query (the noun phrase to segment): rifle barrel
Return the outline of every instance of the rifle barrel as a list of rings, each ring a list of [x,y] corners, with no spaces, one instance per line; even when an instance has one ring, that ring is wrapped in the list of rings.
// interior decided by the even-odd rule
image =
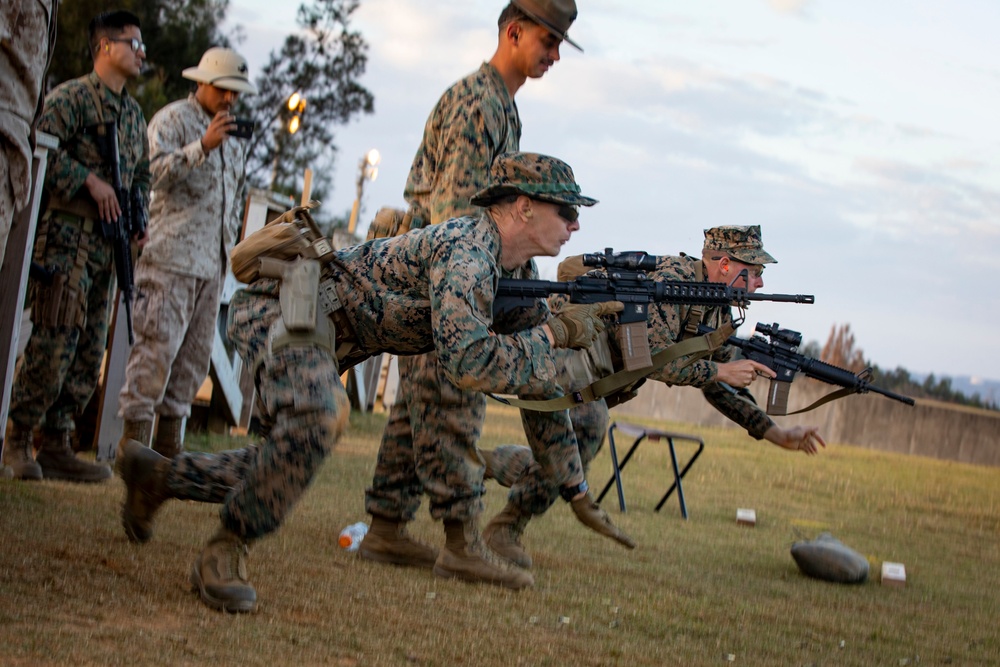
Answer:
[[[873,385],[868,385],[868,390],[898,401],[910,406],[915,406],[915,400],[908,396],[898,394],[894,392],[877,387]]]
[[[807,304],[811,304],[815,303],[815,299],[814,295],[793,294],[769,294],[747,293],[744,298],[749,301],[761,301],[784,302]]]

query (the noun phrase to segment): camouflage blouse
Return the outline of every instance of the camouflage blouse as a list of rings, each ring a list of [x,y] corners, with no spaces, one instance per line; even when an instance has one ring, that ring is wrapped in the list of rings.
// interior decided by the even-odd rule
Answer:
[[[53,196],[67,200],[74,199],[90,172],[94,172],[109,184],[113,182],[110,166],[102,160],[93,129],[99,120],[90,89],[83,79],[74,79],[59,85],[47,96],[38,129],[59,138],[60,146],[52,157],[46,174],[46,187]],[[149,153],[146,122],[138,103],[124,88],[119,96],[108,89],[93,70],[87,77],[95,87],[102,106],[103,120],[117,122],[121,181],[124,189],[129,189],[133,183],[137,184],[147,201],[150,186]]]
[[[500,273],[501,243],[498,228],[485,212],[476,217],[462,217],[396,237],[379,239],[336,251],[337,260],[328,266],[359,346],[368,354],[388,353],[404,355],[435,351],[447,376],[457,387],[468,390],[507,393],[563,393],[556,380],[553,350],[539,323],[549,316],[546,307],[526,311],[534,316],[522,318],[531,328],[500,335],[493,330],[493,302]],[[248,293],[273,295],[279,284],[274,280],[260,279],[247,288]]]
[[[519,149],[521,123],[515,103],[497,69],[485,61],[478,70],[457,82],[442,95],[426,122],[422,141],[415,155],[404,191],[404,196],[414,217],[413,228],[439,223],[459,216],[476,214],[479,210],[470,203],[471,197],[489,184],[489,167],[498,155]]]
[[[181,274],[207,280],[220,274],[220,261],[227,261],[242,226],[242,205],[245,198],[245,142],[228,136],[220,146],[206,154],[200,142],[212,119],[193,94],[164,107],[154,115],[149,124],[153,197],[150,206],[150,240],[144,250],[142,260]]]

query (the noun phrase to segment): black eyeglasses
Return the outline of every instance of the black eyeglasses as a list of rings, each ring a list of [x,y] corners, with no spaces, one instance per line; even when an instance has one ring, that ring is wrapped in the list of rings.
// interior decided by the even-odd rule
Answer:
[[[133,54],[141,50],[145,53],[146,51],[146,45],[142,42],[135,38],[117,38],[107,37],[108,41],[129,44]]]
[[[558,206],[557,212],[559,216],[569,223],[577,221],[579,215],[577,207],[569,205],[563,204]]]

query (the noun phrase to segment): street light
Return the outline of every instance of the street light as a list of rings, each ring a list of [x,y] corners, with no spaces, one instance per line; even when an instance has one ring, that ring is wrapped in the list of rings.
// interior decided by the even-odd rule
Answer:
[[[291,115],[288,122],[287,130],[290,135],[296,133],[301,127],[301,117],[306,107],[306,100],[302,94],[296,91],[287,99],[287,110]],[[275,129],[275,152],[272,166],[270,190],[274,190],[278,175],[278,168],[284,145],[283,132],[279,124]],[[284,109],[280,108],[275,115],[275,119],[284,113]]]
[[[289,121],[288,130],[289,134],[295,134],[301,126],[301,117],[306,107],[306,99],[297,91],[290,96],[287,104],[289,112],[293,114]]]
[[[356,198],[353,204],[348,226],[348,233],[353,234],[355,229],[359,212],[363,191],[363,185],[366,180],[374,181],[377,177],[380,160],[380,154],[378,150],[373,148],[359,161],[359,172],[357,182],[357,191]]]

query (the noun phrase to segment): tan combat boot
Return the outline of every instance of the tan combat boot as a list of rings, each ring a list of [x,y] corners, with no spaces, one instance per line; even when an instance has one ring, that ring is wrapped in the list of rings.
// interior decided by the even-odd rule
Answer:
[[[487,524],[483,532],[483,540],[486,546],[502,557],[524,569],[529,569],[533,566],[531,557],[524,549],[519,541],[531,517],[521,512],[520,508],[509,502],[505,508]]]
[[[534,579],[530,573],[506,561],[487,548],[481,539],[475,519],[465,520],[445,520],[446,545],[440,552],[433,569],[435,575],[445,578],[455,578],[474,583],[489,583],[513,589],[520,589],[534,585]]]
[[[116,459],[116,471],[126,485],[126,498],[122,508],[122,525],[129,540],[134,543],[145,543],[153,536],[153,516],[162,503],[173,496],[168,487],[167,481],[170,470],[170,460],[162,456],[135,440],[124,440],[119,443]]]
[[[246,568],[247,544],[243,539],[221,527],[194,563],[190,577],[192,589],[198,592],[203,603],[214,609],[233,613],[254,611],[256,607],[256,591],[247,578]]]
[[[613,539],[629,549],[635,549],[636,542],[612,523],[608,514],[587,494],[570,502],[571,508],[579,521],[596,532]]]
[[[134,440],[146,447],[150,447],[153,423],[149,420],[134,420],[126,419],[124,422],[123,433],[118,446],[129,440]]]
[[[2,464],[12,470],[14,478],[25,480],[39,480],[43,478],[42,470],[36,461],[33,452],[33,429],[13,422],[9,436],[3,444]]]
[[[404,522],[391,521],[380,516],[372,515],[371,527],[360,544],[359,552],[362,557],[369,560],[403,566],[432,568],[438,557],[438,550],[422,541],[413,538],[408,532]]]
[[[171,459],[175,457],[183,451],[183,443],[182,438],[183,432],[184,418],[161,416],[158,421],[156,436],[152,446],[153,449],[165,457]]]
[[[80,482],[102,482],[112,478],[112,472],[108,464],[98,463],[90,463],[76,457],[73,451],[71,441],[71,434],[70,430],[58,431],[43,428],[39,440],[40,446],[35,460],[41,468],[44,479]]]

